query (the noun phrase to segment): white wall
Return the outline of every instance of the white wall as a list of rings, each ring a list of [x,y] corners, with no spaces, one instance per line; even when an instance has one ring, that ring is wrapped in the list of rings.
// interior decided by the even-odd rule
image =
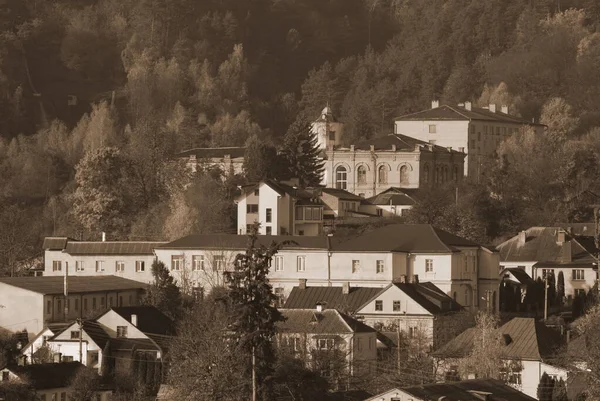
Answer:
[[[3,308],[0,308],[0,327],[13,332],[20,331],[24,329],[31,333],[38,333],[44,328],[44,295],[2,283],[0,283],[0,304]]]
[[[135,326],[127,320],[114,311],[111,310],[99,317],[96,321],[116,333],[117,329],[117,326],[127,326],[127,338],[145,339],[148,338],[146,335]],[[138,315],[138,325],[140,322],[140,318]]]

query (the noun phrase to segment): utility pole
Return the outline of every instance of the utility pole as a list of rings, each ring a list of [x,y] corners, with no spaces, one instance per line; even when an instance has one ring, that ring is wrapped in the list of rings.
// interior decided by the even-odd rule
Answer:
[[[256,372],[256,363],[255,346],[253,346],[252,349],[252,401],[256,401],[257,399],[257,393]]]
[[[82,355],[83,355],[82,348],[82,336],[83,332],[82,327],[83,327],[83,323],[81,318],[79,318],[78,317],[77,322],[79,326],[79,362],[83,364]]]
[[[547,272],[544,278],[544,321],[548,320],[547,319],[548,298],[548,274]]]

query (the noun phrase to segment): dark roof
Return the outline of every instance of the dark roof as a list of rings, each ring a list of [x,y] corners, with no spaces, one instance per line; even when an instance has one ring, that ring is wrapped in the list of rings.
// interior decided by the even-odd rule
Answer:
[[[69,276],[68,281],[69,293],[76,293],[99,292],[138,289],[144,289],[148,286],[140,282],[111,275],[105,276]],[[64,276],[41,276],[39,277],[0,277],[0,283],[20,288],[42,294],[63,294],[64,290]]]
[[[343,200],[347,200],[362,201],[364,198],[354,194],[342,189],[332,188],[318,188],[317,191],[320,191],[327,194],[338,198]]]
[[[175,155],[175,156],[180,158],[195,155],[197,159],[206,159],[219,158],[221,159],[228,155],[232,158],[237,158],[244,157],[245,151],[245,147],[216,147],[214,148],[196,148],[183,151]]]
[[[67,242],[71,240],[67,237],[45,237],[44,239],[42,248],[45,250],[62,250],[66,248]]]
[[[368,202],[375,205],[394,205],[411,206],[415,204],[417,200],[416,194],[419,189],[403,189],[394,187],[390,187],[390,188],[374,196],[367,199]]]
[[[242,250],[248,246],[249,236],[232,234],[208,234],[204,235],[190,235],[162,245],[157,247],[161,249],[219,249]],[[278,243],[287,242],[282,249],[292,248],[311,249],[328,249],[328,236],[284,236],[258,235],[257,245],[268,246],[274,242]]]
[[[341,242],[335,248],[336,250],[351,251],[383,251],[434,253],[446,253],[456,251],[456,247],[479,247],[479,245],[469,240],[454,235],[428,224],[391,224],[363,233],[360,235]]]
[[[441,105],[440,107],[432,108],[398,117],[394,120],[399,121],[410,121],[433,120],[477,120],[498,122],[505,123],[510,123],[522,125],[528,125],[543,126],[543,124],[534,123],[499,111],[493,112],[487,109],[472,107],[470,111],[463,107],[459,106]]]
[[[348,294],[343,294],[343,287],[327,287],[307,287],[303,289],[298,287],[293,288],[285,303],[284,308],[289,309],[314,309],[317,303],[322,303],[325,309],[336,309],[344,311],[348,313],[353,313],[367,301],[381,292],[383,288],[367,287],[351,287]]]
[[[87,320],[83,322],[83,329],[94,342],[103,350],[105,346],[108,341],[109,341],[110,337],[101,325],[95,321]]]
[[[561,345],[562,341],[561,337],[558,333],[532,318],[521,318],[517,317],[509,321],[498,329],[503,337],[511,339],[503,349],[502,356],[507,359],[532,360],[542,360],[553,355]],[[434,352],[434,356],[446,358],[458,358],[465,357],[472,348],[474,339],[476,334],[476,328],[470,328],[465,331],[442,347],[438,351]]]
[[[593,240],[588,237],[575,238],[566,233],[565,236],[566,241],[562,243],[557,243],[557,232],[563,228],[559,227],[531,227],[525,231],[526,239],[524,244],[519,244],[519,234],[497,246],[500,256],[500,260],[506,262],[523,262],[527,261],[561,263],[594,263],[595,259],[590,249],[594,247]],[[570,245],[570,261],[566,254]]]
[[[151,339],[143,338],[127,338],[122,337],[118,338],[110,338],[109,342],[111,351],[120,351],[141,350],[155,350],[160,351],[160,349]]]
[[[588,236],[593,237],[595,234],[595,225],[592,221],[588,223],[558,223],[553,226],[564,228],[570,235],[577,237],[582,236],[586,237]]]
[[[117,241],[101,241],[89,242],[69,241],[66,247],[65,252],[72,255],[153,255],[153,250],[158,246],[165,244],[166,242]]]
[[[395,145],[396,151],[413,152],[418,147],[420,152],[447,153],[452,153],[458,156],[465,156],[464,152],[462,152],[437,145],[434,145],[424,141],[401,134],[390,134],[373,138],[354,145],[354,151],[370,151],[372,146],[374,151],[392,151],[392,146]],[[349,151],[351,148],[342,148],[340,147],[335,150],[345,151]]]
[[[395,283],[393,284],[401,290],[422,307],[432,314],[441,314],[443,313],[463,310],[462,306],[432,283],[428,282],[423,283]]]
[[[402,388],[401,390],[410,394],[416,398],[427,400],[433,400],[437,401],[443,397],[443,401],[480,401],[483,399],[490,401],[533,401],[535,399],[519,391],[499,380],[491,379],[478,379],[476,380],[467,380],[458,382],[448,383],[428,384],[414,387]],[[487,398],[481,397],[487,394]]]
[[[41,390],[68,387],[78,371],[84,367],[80,362],[64,362],[60,363],[34,364],[10,367],[9,370],[19,377],[27,381],[37,390]]]
[[[343,334],[359,332],[376,332],[376,330],[353,318],[334,309],[326,309],[320,312],[314,308],[310,309],[280,309],[280,311],[286,319],[284,322],[277,322],[278,332],[297,333],[334,334]]]
[[[350,390],[346,391],[333,392],[328,393],[325,401],[362,401],[367,398],[372,396],[372,394],[363,390]]]
[[[150,333],[164,335],[170,335],[174,334],[174,322],[163,313],[155,307],[146,305],[146,306],[113,307],[112,310],[131,323],[131,315],[137,315],[137,328],[144,333]]]
[[[535,281],[526,273],[524,269],[518,268],[507,268],[502,271],[509,272],[513,275],[516,280],[522,284],[527,285],[533,284]]]

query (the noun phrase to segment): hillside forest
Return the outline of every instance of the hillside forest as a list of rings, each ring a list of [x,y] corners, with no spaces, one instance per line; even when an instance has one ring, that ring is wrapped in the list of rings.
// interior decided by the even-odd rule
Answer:
[[[507,104],[512,114],[549,125],[544,136],[525,130],[500,145],[496,158],[486,161],[484,178],[461,187],[428,189],[408,220],[437,224],[453,232],[489,243],[529,226],[590,219],[587,205],[600,185],[600,3],[595,0],[243,0],[0,0],[0,270],[4,274],[36,262],[44,235],[65,235],[79,239],[99,239],[103,230],[111,240],[173,239],[190,233],[232,232],[235,188],[248,177],[221,179],[219,171],[204,171],[190,179],[172,155],[195,146],[242,146],[249,142],[275,148],[284,145],[290,127],[312,121],[327,102],[345,125],[345,142],[351,143],[391,132],[394,117],[428,108],[432,99],[451,104],[469,100],[480,105]]]

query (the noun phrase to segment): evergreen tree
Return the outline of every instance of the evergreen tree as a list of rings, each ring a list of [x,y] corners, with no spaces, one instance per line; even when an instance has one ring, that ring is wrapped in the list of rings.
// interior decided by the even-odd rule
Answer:
[[[318,186],[322,179],[324,168],[324,162],[321,155],[321,149],[319,149],[316,135],[311,132],[309,124],[300,122],[293,124],[288,131],[284,139],[284,147],[283,151],[290,176],[300,179],[300,185],[304,187],[309,186]]]
[[[553,389],[552,397],[552,401],[568,401],[566,385],[563,379],[561,377],[561,379],[555,382]]]
[[[262,141],[255,134],[246,141],[245,148],[243,169],[247,180],[251,182],[256,182],[270,178],[277,178],[276,175],[278,173],[277,162],[278,157],[276,148]]]
[[[152,265],[152,273],[154,278],[154,282],[147,292],[143,302],[145,304],[154,306],[172,319],[177,320],[182,312],[182,297],[180,289],[177,285],[173,277],[169,272],[163,262],[155,260]]]
[[[275,358],[272,343],[272,339],[276,332],[276,323],[285,320],[275,306],[277,299],[267,278],[272,257],[276,254],[281,245],[274,243],[267,247],[257,244],[258,238],[255,229],[248,237],[248,246],[244,254],[238,254],[234,262],[234,271],[224,273],[230,290],[229,297],[232,303],[234,318],[233,329],[238,336],[240,349],[246,354],[248,363],[255,357],[256,361],[256,376],[258,392],[263,400],[271,399],[271,384],[268,378],[272,375]]]
[[[557,304],[559,305],[563,305],[565,296],[565,286],[564,275],[562,271],[560,271],[558,275],[557,284],[557,295],[556,293],[557,299]]]
[[[556,281],[555,276],[553,272],[549,273],[547,281],[548,289],[547,295],[548,299],[548,306],[553,306],[556,300],[557,289],[556,286]]]
[[[537,391],[537,397],[539,401],[552,401],[554,383],[554,379],[549,376],[545,371],[540,380]]]

